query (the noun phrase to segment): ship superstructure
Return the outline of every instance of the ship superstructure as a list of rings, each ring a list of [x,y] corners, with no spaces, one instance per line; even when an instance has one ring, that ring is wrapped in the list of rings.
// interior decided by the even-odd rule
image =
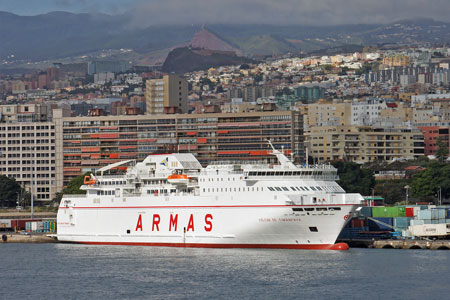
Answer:
[[[339,245],[334,245],[337,237],[351,214],[364,198],[358,194],[347,194],[337,183],[337,170],[330,165],[310,165],[296,166],[281,152],[273,148],[273,154],[277,156],[279,164],[213,164],[203,168],[194,156],[188,153],[162,154],[148,156],[144,161],[136,163],[129,161],[119,162],[100,169],[85,180],[82,189],[86,191],[86,195],[63,195],[58,213],[58,237],[60,241],[94,244],[113,244],[190,247],[292,248],[307,249],[340,249]],[[125,175],[106,175],[109,171],[131,163]]]

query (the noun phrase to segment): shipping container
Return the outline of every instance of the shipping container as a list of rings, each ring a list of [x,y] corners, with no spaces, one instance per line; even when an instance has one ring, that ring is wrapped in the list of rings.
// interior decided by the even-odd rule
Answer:
[[[11,228],[11,219],[0,219],[0,228]]]
[[[409,229],[412,235],[417,236],[446,236],[447,234],[447,224],[426,224],[424,225],[418,225],[410,226]]]
[[[439,220],[435,219],[432,219],[431,222],[431,224],[439,224]]]
[[[397,217],[399,218],[394,218],[394,227],[398,228],[407,229],[410,224],[410,220],[412,220],[412,218],[408,217]]]
[[[445,219],[445,217],[446,211],[443,209],[439,209],[435,208],[437,209],[431,209],[431,219]]]
[[[372,216],[376,218],[383,217],[393,218],[396,217],[406,217],[406,208],[404,207],[373,207],[372,210]]]
[[[416,220],[412,219],[414,220],[410,220],[410,224],[411,226],[418,225],[422,225],[426,224],[424,222],[424,220]]]
[[[446,208],[446,218],[449,219],[450,219],[450,208]]]
[[[412,207],[408,207],[404,209],[406,209],[406,217],[414,217],[414,208]]]
[[[423,210],[419,211],[418,215],[418,219],[424,220],[428,220],[432,219],[431,216],[431,211],[427,209],[428,210]]]

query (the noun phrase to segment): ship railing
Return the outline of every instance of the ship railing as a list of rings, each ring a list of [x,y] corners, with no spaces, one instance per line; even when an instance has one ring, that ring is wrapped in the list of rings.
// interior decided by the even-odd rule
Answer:
[[[97,176],[97,178],[102,179],[122,179],[126,178],[122,175],[104,175],[102,176]]]
[[[88,195],[84,194],[64,194],[62,197],[62,199],[73,198],[84,198]]]
[[[335,175],[305,175],[297,176],[299,175],[291,176],[287,176],[261,175],[254,175],[250,176],[246,176],[245,179],[250,180],[254,179],[255,180],[273,179],[274,180],[317,180],[330,181],[334,181],[339,180],[339,176]]]

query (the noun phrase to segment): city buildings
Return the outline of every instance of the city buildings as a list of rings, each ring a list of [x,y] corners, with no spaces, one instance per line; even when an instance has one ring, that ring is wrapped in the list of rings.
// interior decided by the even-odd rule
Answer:
[[[147,80],[146,85],[146,108],[147,114],[163,114],[164,109],[168,110],[172,109],[174,112],[187,113],[188,109],[187,97],[188,87],[187,80],[184,78],[174,74],[164,75],[163,79],[155,79]]]

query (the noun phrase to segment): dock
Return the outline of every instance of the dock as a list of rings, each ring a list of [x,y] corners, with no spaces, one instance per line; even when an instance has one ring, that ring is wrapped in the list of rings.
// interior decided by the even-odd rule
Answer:
[[[373,248],[382,249],[419,249],[440,250],[450,250],[450,240],[379,240],[373,242]]]
[[[55,237],[44,234],[24,234],[6,233],[2,233],[0,242],[3,243],[58,243],[58,241]]]

